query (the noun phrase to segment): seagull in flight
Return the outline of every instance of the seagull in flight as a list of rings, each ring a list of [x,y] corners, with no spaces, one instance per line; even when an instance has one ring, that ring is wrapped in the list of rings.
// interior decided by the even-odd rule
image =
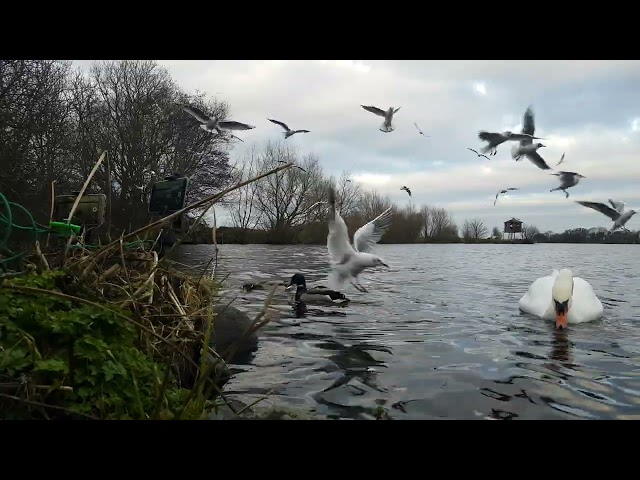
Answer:
[[[374,114],[379,116],[384,117],[384,121],[379,130],[385,133],[389,133],[395,130],[392,126],[392,121],[394,114],[398,112],[402,107],[395,108],[391,106],[386,112],[374,106],[369,106],[361,105],[363,109],[364,109]]]
[[[223,135],[223,131],[246,130],[254,129],[256,127],[236,121],[220,120],[216,118],[211,118],[195,106],[183,106],[184,111],[190,114],[200,122],[200,128],[208,132],[213,132],[214,130],[218,132],[218,134]]]
[[[507,191],[512,191],[520,189],[516,187],[510,187],[500,191],[496,194],[494,202],[494,207],[500,194],[504,194],[509,192]]]
[[[419,128],[416,122],[414,122],[414,124],[421,135],[425,136],[426,137],[430,137],[426,135],[425,135],[423,131]]]
[[[533,135],[535,134],[535,119],[533,109],[530,105],[525,112],[523,116],[523,127],[521,131],[521,134],[529,135],[532,138],[525,138],[520,140],[519,146],[515,146],[512,150],[513,158],[518,161],[527,149],[531,146],[532,142]]]
[[[286,139],[293,135],[297,133],[310,133],[310,131],[308,130],[296,130],[294,131],[289,128],[285,123],[272,119],[267,119],[271,122],[280,126],[285,130],[284,134],[285,138]]]
[[[624,208],[623,204],[619,202],[615,202],[609,198],[609,202],[614,206],[614,209],[603,203],[584,201],[575,201],[578,203],[586,207],[591,208],[609,217],[609,218],[615,222],[608,232],[613,233],[616,229],[621,228],[629,232],[624,226],[635,213],[638,213],[635,210],[631,209],[623,213],[622,212]]]
[[[409,188],[405,186],[404,186],[399,190],[403,190],[406,191],[409,195],[411,198],[411,192]]]
[[[531,135],[520,133],[514,133],[509,131],[501,132],[478,131],[478,137],[479,139],[487,142],[487,145],[482,148],[480,152],[485,153],[491,152],[491,156],[497,154],[497,147],[503,143],[509,141],[519,141],[527,139],[540,139]]]
[[[565,155],[565,154],[564,152],[560,160],[556,165],[557,166],[558,166],[563,162]]]
[[[530,143],[532,144],[520,145],[514,145],[512,152],[512,156],[516,161],[522,156],[524,156],[540,169],[545,170],[551,169],[551,168],[540,155],[537,150],[540,148],[547,147],[541,143]]]
[[[550,174],[558,176],[561,183],[560,186],[550,190],[550,192],[561,190],[565,192],[566,198],[569,198],[569,194],[566,189],[577,185],[581,178],[587,178],[575,172],[558,171],[558,172]]]
[[[349,241],[348,229],[344,220],[336,209],[336,202],[335,191],[331,187],[329,194],[330,213],[329,218],[329,231],[327,239],[327,246],[331,261],[331,271],[328,278],[328,284],[329,288],[339,291],[348,280],[357,289],[362,292],[368,292],[359,282],[358,277],[365,269],[381,265],[389,268],[382,258],[369,252],[391,225],[392,219],[392,206],[377,217],[359,228],[353,236],[353,246]]]
[[[490,159],[487,155],[479,153],[475,150],[468,147],[467,148],[467,149],[477,154],[478,157],[484,157],[490,160]]]

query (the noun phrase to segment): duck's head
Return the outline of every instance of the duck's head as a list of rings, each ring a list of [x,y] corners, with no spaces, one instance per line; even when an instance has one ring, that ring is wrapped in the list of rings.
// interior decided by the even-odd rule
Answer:
[[[567,324],[568,312],[571,306],[574,286],[573,275],[570,269],[563,269],[558,274],[554,282],[552,290],[552,295],[553,303],[556,314],[556,328],[561,329],[567,329]]]
[[[306,288],[306,283],[304,275],[303,275],[299,273],[295,273],[291,278],[287,286],[286,285],[286,290],[288,290],[294,287],[294,286],[299,287],[303,286],[302,287]]]

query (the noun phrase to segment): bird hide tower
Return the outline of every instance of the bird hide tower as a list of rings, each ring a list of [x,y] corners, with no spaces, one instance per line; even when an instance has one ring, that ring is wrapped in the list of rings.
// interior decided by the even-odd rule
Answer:
[[[522,228],[523,222],[515,218],[510,219],[504,222],[504,232],[509,240],[513,240],[516,238],[516,234],[519,234],[519,238],[522,239],[523,235]]]

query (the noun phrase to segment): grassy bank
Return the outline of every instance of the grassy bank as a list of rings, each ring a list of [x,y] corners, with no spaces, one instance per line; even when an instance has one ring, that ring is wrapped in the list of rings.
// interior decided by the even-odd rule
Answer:
[[[221,390],[229,372],[225,360],[230,352],[218,352],[212,347],[214,308],[219,284],[206,275],[197,278],[184,275],[170,265],[160,266],[156,253],[141,246],[107,255],[97,263],[95,255],[78,254],[62,267],[51,269],[45,256],[31,268],[32,273],[2,280],[0,287],[0,410],[4,419],[49,419],[72,418],[113,419],[205,419],[224,400]],[[257,330],[263,323],[259,318],[253,323]]]
[[[5,211],[0,216],[0,238],[4,247],[0,254],[0,419],[206,419],[222,404],[238,415],[221,390],[230,373],[228,363],[240,350],[244,341],[269,322],[268,309],[274,290],[268,296],[264,308],[252,321],[245,316],[241,328],[227,314],[223,329],[219,322],[232,307],[217,305],[219,285],[206,264],[198,275],[187,275],[168,259],[171,252],[192,230],[166,251],[167,257],[158,257],[158,229],[166,228],[180,215],[197,208],[204,209],[192,226],[196,227],[207,209],[226,194],[246,184],[292,166],[287,164],[199,201],[105,245],[85,245],[83,235],[67,237],[31,220],[30,226],[18,225],[11,208],[26,210],[17,204],[5,201]],[[6,246],[14,231],[30,231],[34,241],[19,253]],[[103,153],[85,183],[69,216],[70,223],[75,207],[103,158]],[[40,242],[53,233],[51,249],[41,248]],[[230,329],[234,341],[224,343],[222,331]]]

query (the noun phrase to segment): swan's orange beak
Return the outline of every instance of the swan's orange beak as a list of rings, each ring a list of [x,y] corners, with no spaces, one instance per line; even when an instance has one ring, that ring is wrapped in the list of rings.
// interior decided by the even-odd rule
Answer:
[[[568,312],[564,311],[561,313],[556,312],[556,328],[559,329],[566,329],[567,327],[567,313]]]
[[[555,301],[556,323],[556,329],[567,329],[567,325],[568,323],[567,318],[569,306],[569,301],[561,302]]]

